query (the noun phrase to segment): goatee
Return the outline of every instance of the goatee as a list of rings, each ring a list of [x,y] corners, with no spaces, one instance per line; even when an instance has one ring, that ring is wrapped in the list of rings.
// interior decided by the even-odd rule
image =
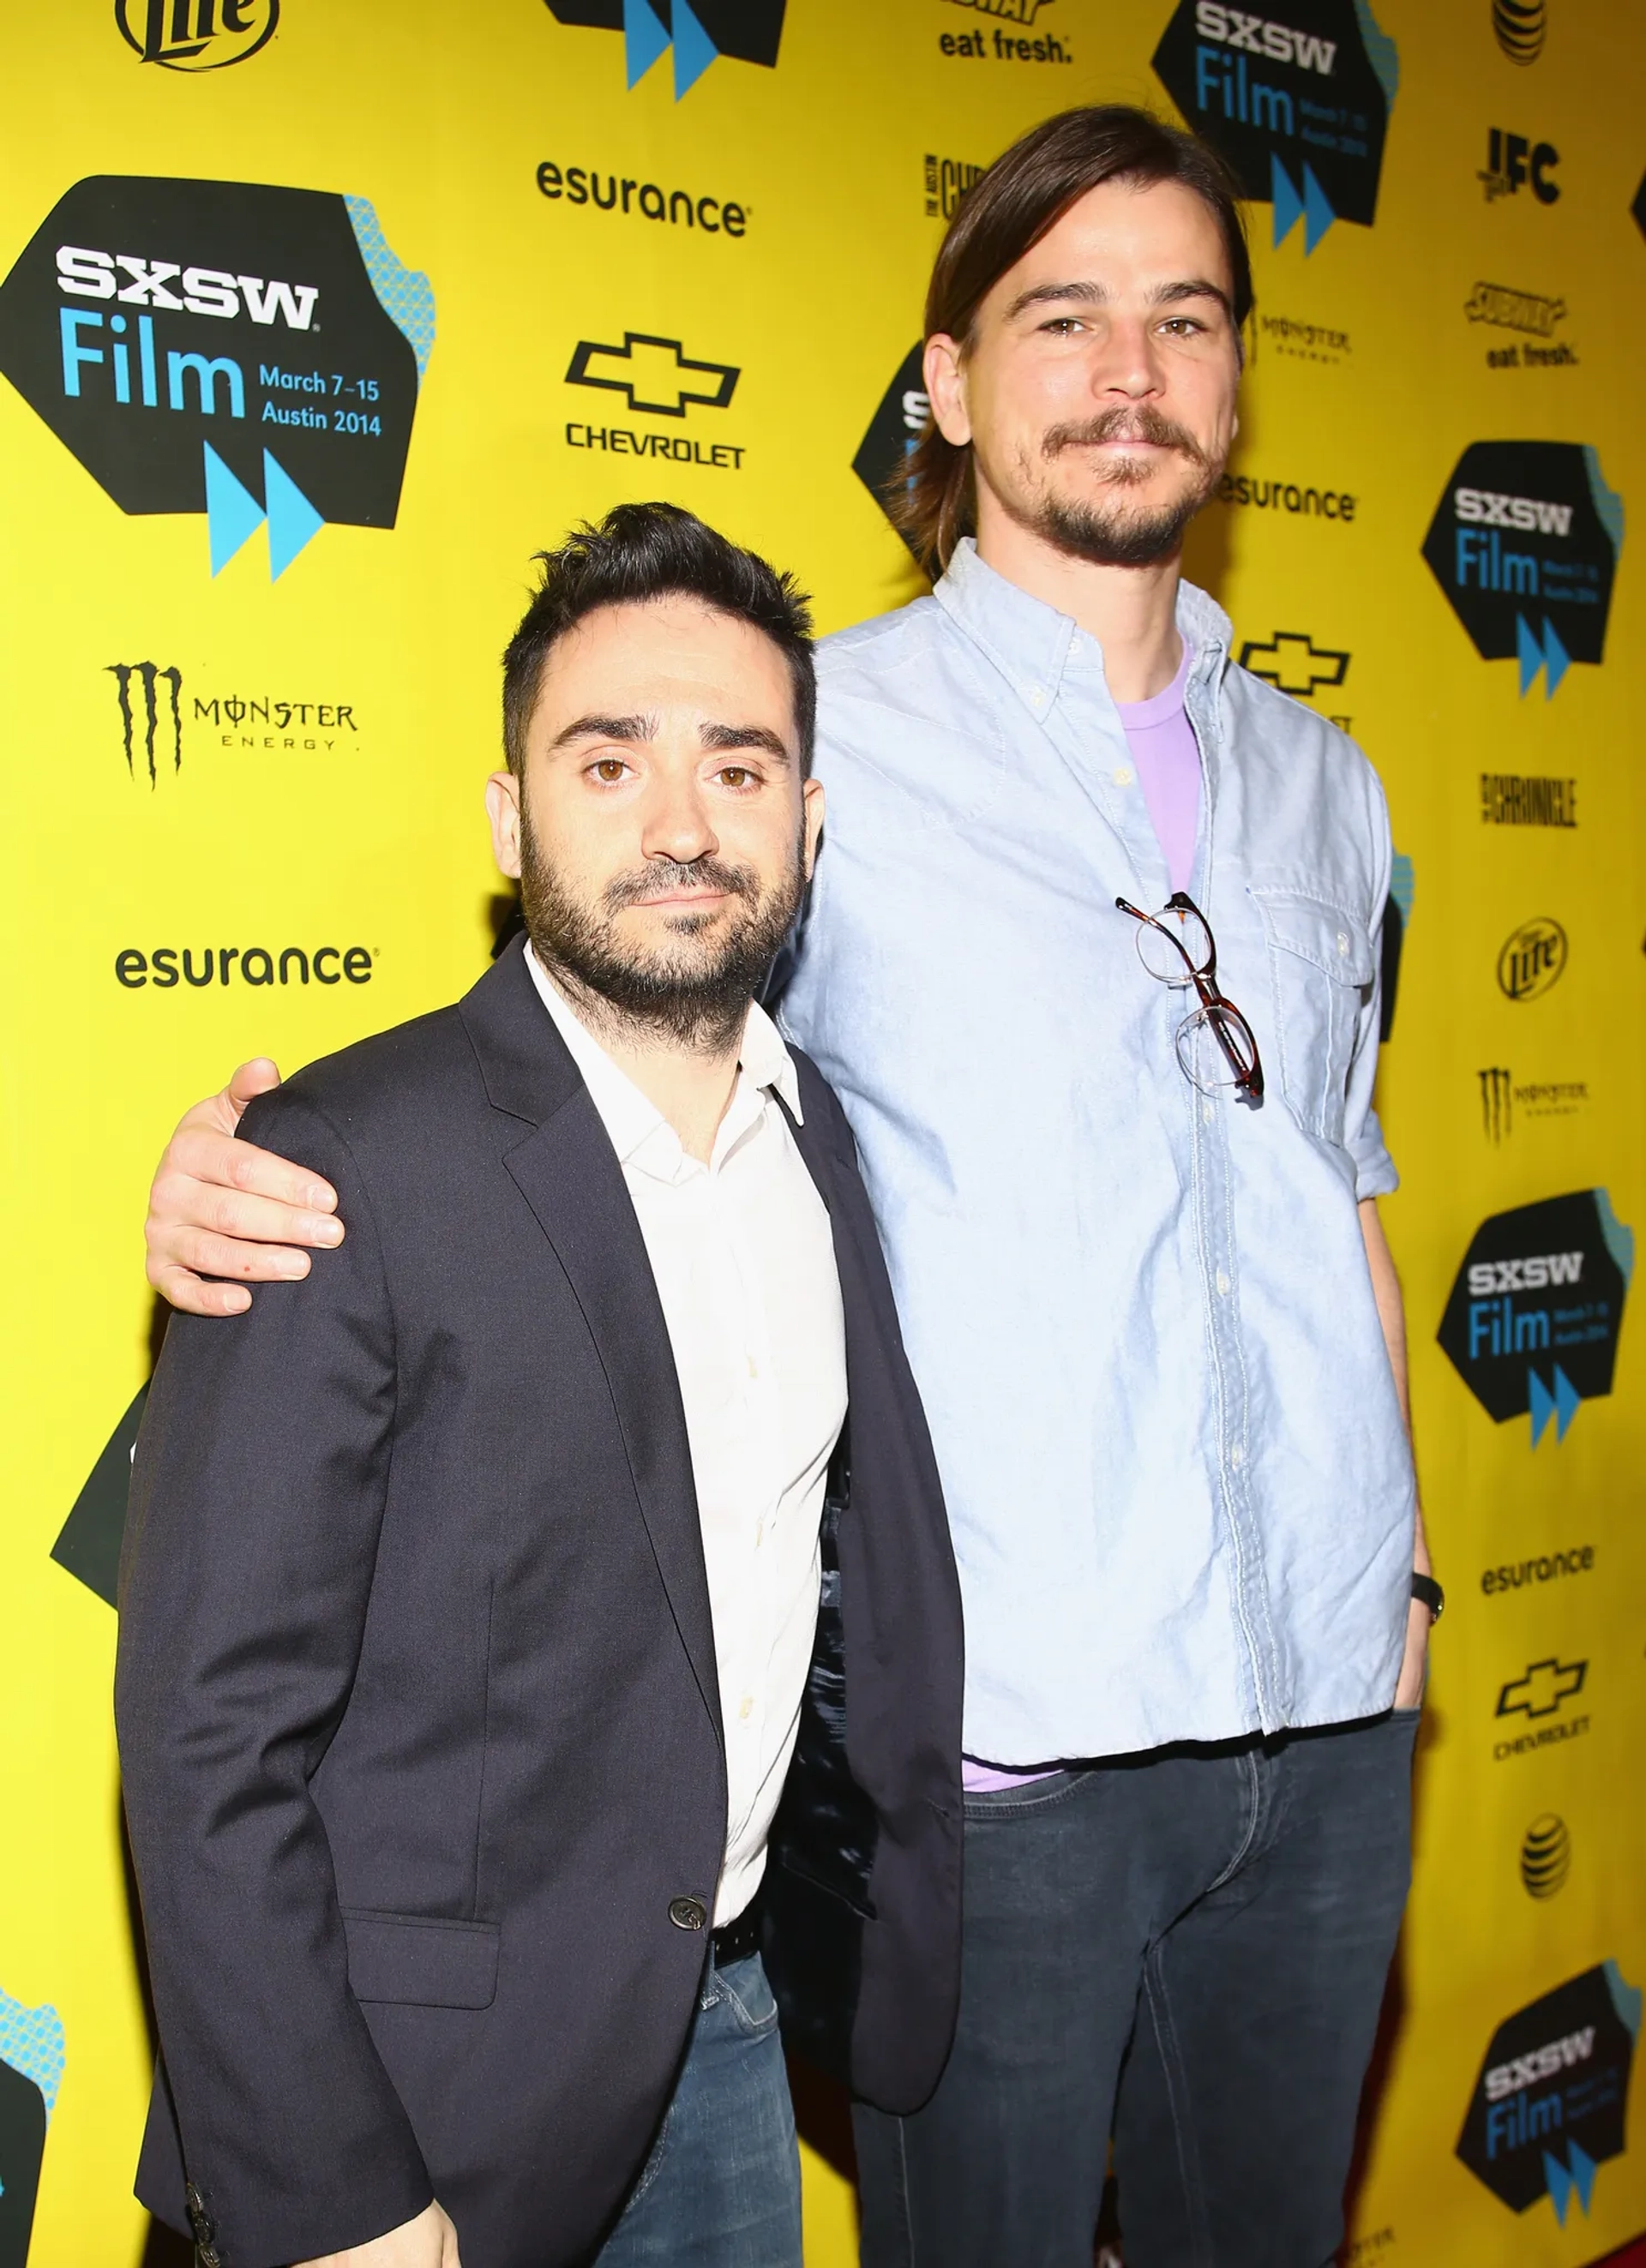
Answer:
[[[537,959],[566,986],[595,1024],[615,1019],[628,1036],[712,1054],[736,1044],[749,1012],[795,918],[806,886],[800,840],[791,864],[778,881],[764,891],[753,869],[708,857],[689,863],[657,858],[610,881],[594,902],[579,899],[543,856],[522,805],[520,839],[522,914]],[[616,920],[625,909],[662,895],[691,890],[721,893],[737,902],[724,934],[712,945],[697,941],[727,909],[677,910],[671,924],[675,942],[640,951],[622,943]]]

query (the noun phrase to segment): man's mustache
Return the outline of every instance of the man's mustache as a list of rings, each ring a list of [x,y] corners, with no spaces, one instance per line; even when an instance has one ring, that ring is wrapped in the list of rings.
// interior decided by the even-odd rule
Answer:
[[[1070,446],[1089,446],[1124,440],[1140,441],[1182,453],[1195,465],[1204,467],[1207,460],[1204,451],[1187,431],[1147,404],[1132,407],[1118,405],[1086,422],[1058,425],[1047,430],[1042,443],[1042,455],[1049,460]]]
[[[708,858],[682,863],[669,859],[653,859],[643,869],[616,878],[607,885],[602,896],[607,911],[614,914],[658,898],[693,892],[720,892],[757,902],[760,894],[757,878],[751,869]]]

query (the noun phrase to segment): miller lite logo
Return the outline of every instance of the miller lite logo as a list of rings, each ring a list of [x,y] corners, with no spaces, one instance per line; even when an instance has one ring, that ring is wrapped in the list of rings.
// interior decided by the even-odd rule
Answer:
[[[115,0],[114,19],[123,39],[144,63],[187,72],[214,70],[249,60],[271,40],[279,21],[280,0]]]

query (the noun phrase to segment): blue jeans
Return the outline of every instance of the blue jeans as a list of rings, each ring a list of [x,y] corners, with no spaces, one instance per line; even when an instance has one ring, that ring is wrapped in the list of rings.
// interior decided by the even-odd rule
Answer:
[[[962,1993],[956,2042],[934,2099],[912,2117],[898,2118],[859,2106],[855,2115],[866,2268],[1089,2268],[1111,2134],[1126,2268],[1326,2268],[1338,2246],[1359,2099],[1408,1884],[1413,1712],[1317,1733],[1172,1750],[1070,1771],[1018,1789],[966,1798]]]
[[[709,1961],[684,2058],[656,2139],[610,2236],[597,2255],[597,2268],[802,2268],[800,2175],[795,2131],[773,1996],[757,1955],[720,1970]]]

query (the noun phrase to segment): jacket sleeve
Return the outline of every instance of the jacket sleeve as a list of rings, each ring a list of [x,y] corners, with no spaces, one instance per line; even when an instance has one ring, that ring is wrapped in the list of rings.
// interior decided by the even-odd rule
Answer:
[[[324,1174],[336,1185],[349,1234],[302,1282],[259,1286],[248,1314],[231,1320],[173,1317],[138,1439],[122,1571],[115,1701],[126,1809],[144,1914],[161,2051],[177,2113],[186,2169],[231,2268],[266,2268],[362,2243],[420,2213],[432,2193],[416,2138],[349,1987],[344,1934],[328,1839],[309,1786],[346,1706],[360,1647],[388,1483],[395,1409],[395,1345],[382,1256],[365,1189],[348,1146],[321,1112],[285,1091],[251,1106],[245,1133]]]

